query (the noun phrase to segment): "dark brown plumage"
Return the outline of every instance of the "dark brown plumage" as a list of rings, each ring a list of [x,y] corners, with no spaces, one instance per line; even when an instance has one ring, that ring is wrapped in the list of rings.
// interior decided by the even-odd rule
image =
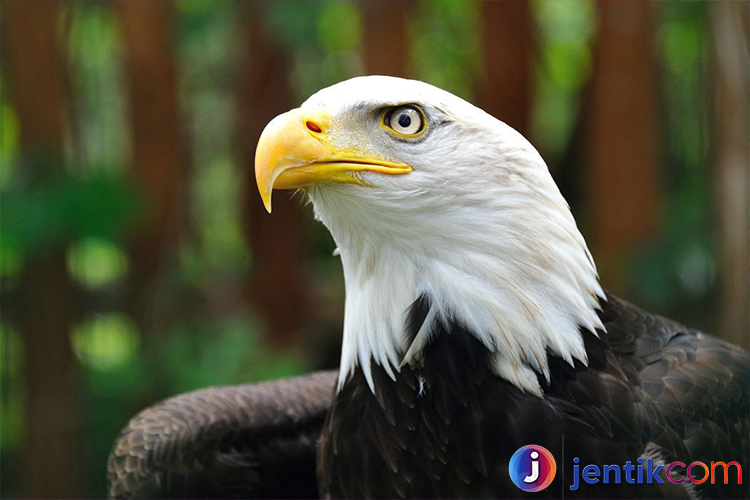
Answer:
[[[372,394],[361,372],[357,370],[334,399],[335,374],[328,372],[282,381],[246,386],[210,389],[174,398],[144,411],[129,424],[116,444],[109,462],[110,495],[114,497],[311,497],[318,494],[336,498],[516,498],[525,494],[511,484],[507,464],[514,451],[525,444],[539,444],[551,451],[558,463],[558,475],[548,488],[533,495],[542,498],[572,498],[683,498],[697,494],[702,498],[748,498],[747,485],[703,483],[692,490],[673,484],[585,484],[572,492],[572,459],[577,456],[582,464],[622,464],[647,455],[667,462],[737,460],[746,472],[750,461],[750,354],[730,344],[642,310],[610,295],[600,314],[608,333],[583,332],[590,365],[573,367],[551,356],[551,383],[542,380],[546,397],[533,397],[494,375],[488,366],[489,352],[469,333],[456,324],[438,334],[424,352],[422,367],[403,367],[395,382],[380,368],[374,367],[376,391]],[[429,299],[423,298],[414,303],[406,328],[413,334],[422,322]],[[314,448],[318,437],[316,484]]]
[[[318,496],[315,478],[315,446],[324,418],[333,396],[336,373],[328,370],[303,377],[230,387],[216,387],[177,396],[144,410],[129,422],[115,444],[108,463],[108,489],[110,498],[310,498]]]
[[[573,369],[559,358],[552,358],[553,369],[542,399],[524,392],[493,374],[489,368],[490,354],[476,338],[455,324],[449,331],[440,331],[425,351],[423,368],[404,367],[395,382],[376,366],[375,394],[371,393],[361,372],[357,371],[334,401],[324,428],[318,452],[318,475],[322,494],[336,498],[516,498],[524,494],[512,484],[508,471],[509,458],[519,447],[529,444],[543,445],[556,457],[559,472],[550,487],[533,495],[544,498],[642,498],[686,498],[692,492],[665,480],[665,484],[584,484],[576,491],[570,491],[573,457],[579,458],[581,464],[623,464],[648,456],[660,457],[663,462],[735,460],[747,467],[750,425],[750,355],[735,346],[642,310],[610,295],[600,314],[608,334],[583,332],[590,364]],[[703,484],[696,489],[702,498],[747,498],[747,486]],[[424,318],[425,300],[414,303],[412,317]],[[411,321],[413,329],[419,329],[419,319]],[[424,389],[420,396],[420,376]]]

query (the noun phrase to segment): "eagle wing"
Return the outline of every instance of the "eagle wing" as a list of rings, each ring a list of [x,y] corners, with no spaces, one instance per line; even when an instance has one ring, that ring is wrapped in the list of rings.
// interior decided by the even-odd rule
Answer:
[[[666,463],[678,460],[688,464],[696,460],[708,464],[714,461],[736,461],[744,465],[750,462],[750,353],[736,346],[663,317],[652,314],[609,294],[603,315],[610,347],[620,360],[620,366],[636,388],[637,412],[644,438],[650,450],[656,450]],[[712,497],[726,496],[728,486],[722,485],[723,492],[707,482],[701,486],[701,495]],[[740,488],[736,493],[738,498],[747,496],[747,491]]]
[[[123,430],[115,444],[108,461],[108,490],[110,498],[315,498],[318,494],[315,472],[315,448],[326,413],[331,403],[337,374],[333,371],[323,371],[305,376],[255,384],[209,388],[171,398],[146,409],[133,418]]]

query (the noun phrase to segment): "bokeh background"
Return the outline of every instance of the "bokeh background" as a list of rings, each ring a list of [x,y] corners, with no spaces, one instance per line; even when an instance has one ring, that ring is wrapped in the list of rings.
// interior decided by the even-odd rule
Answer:
[[[253,184],[253,153],[259,133],[270,118],[296,105],[319,88],[360,74],[390,74],[422,79],[469,99],[521,131],[538,147],[570,203],[595,256],[605,287],[643,306],[748,346],[748,190],[748,34],[750,2],[608,2],[537,0],[530,2],[432,1],[136,2],[5,2],[0,5],[0,431],[2,497],[61,498],[104,497],[105,460],[118,431],[135,412],[163,397],[201,387],[266,379],[337,365],[343,307],[343,279],[331,239],[298,196],[275,194],[273,217],[265,214]]]

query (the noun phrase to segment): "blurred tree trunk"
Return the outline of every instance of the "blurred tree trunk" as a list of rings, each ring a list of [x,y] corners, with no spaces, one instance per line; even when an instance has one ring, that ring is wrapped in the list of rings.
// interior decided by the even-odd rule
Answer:
[[[748,201],[750,187],[748,138],[750,134],[748,119],[750,82],[747,69],[750,58],[748,51],[750,16],[750,4],[743,2],[718,2],[710,5],[712,32],[713,36],[715,128],[714,134],[716,174],[716,196],[721,267],[720,300],[720,333],[725,339],[748,348],[750,328],[750,305],[747,294],[750,287],[750,244],[748,232],[750,225],[750,207]]]
[[[253,272],[249,291],[251,299],[268,325],[269,344],[279,347],[291,346],[297,342],[299,328],[304,325],[307,314],[308,297],[305,291],[303,262],[305,247],[305,241],[301,215],[301,198],[290,191],[276,191],[273,196],[273,216],[267,213],[258,194],[254,174],[254,158],[257,141],[265,125],[275,116],[294,107],[294,98],[289,82],[290,56],[278,43],[274,34],[263,21],[263,10],[266,6],[252,2],[245,5],[247,32],[245,36],[245,54],[241,64],[242,73],[238,90],[239,118],[238,143],[245,175],[245,202],[244,229],[250,245],[253,258]]]
[[[484,0],[481,4],[481,39],[484,52],[484,72],[478,85],[477,102],[483,109],[527,136],[529,124],[529,117],[533,88],[532,72],[533,24],[530,3],[525,1],[492,1]]]
[[[407,16],[412,4],[399,0],[380,0],[375,2],[371,1],[363,1],[364,33],[363,47],[365,67],[368,74],[406,77],[408,69],[409,47],[407,28]]]
[[[599,31],[594,50],[594,71],[588,94],[589,101],[586,106],[586,140],[589,150],[588,164],[591,170],[590,201],[593,211],[593,233],[592,250],[596,256],[602,281],[615,291],[622,291],[624,284],[624,266],[631,251],[652,234],[659,218],[658,143],[657,81],[652,52],[651,4],[644,1],[597,3],[599,14]]]
[[[21,311],[19,325],[23,335],[25,351],[24,364],[26,428],[23,441],[21,495],[32,498],[73,498],[82,496],[82,440],[80,434],[81,402],[77,381],[77,367],[70,343],[70,335],[79,307],[74,287],[67,270],[65,247],[46,249],[42,254],[28,256],[18,286]],[[63,3],[46,2],[8,2],[4,5],[3,34],[7,42],[5,67],[20,125],[20,145],[26,171],[25,178],[32,184],[39,184],[64,175],[62,160],[65,122],[71,105],[67,102],[66,73],[63,55],[66,45],[60,23]]]
[[[135,235],[129,247],[132,263],[130,278],[131,303],[134,317],[142,332],[148,336],[158,330],[157,279],[171,249],[179,226],[177,219],[180,194],[186,175],[186,151],[181,134],[176,69],[173,57],[173,2],[114,2],[119,18],[124,41],[125,61],[130,102],[129,110],[132,141],[131,177],[143,196],[146,206],[144,223]]]

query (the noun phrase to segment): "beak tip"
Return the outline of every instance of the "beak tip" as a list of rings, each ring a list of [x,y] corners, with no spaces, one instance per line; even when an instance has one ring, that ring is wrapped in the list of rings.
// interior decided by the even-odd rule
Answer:
[[[262,201],[265,209],[270,215],[272,212],[272,207],[271,200],[270,196],[266,197],[262,197]]]
[[[273,189],[272,187],[273,179],[269,184],[268,179],[263,178],[259,173],[258,175],[258,169],[256,169],[256,178],[259,196],[266,211],[270,214],[272,210],[272,199]]]

